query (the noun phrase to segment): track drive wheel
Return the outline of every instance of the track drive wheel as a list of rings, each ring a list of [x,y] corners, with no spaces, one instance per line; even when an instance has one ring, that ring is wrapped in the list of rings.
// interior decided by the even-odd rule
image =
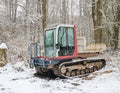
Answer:
[[[90,69],[88,68],[85,69],[86,74],[89,73],[90,73]]]
[[[94,71],[97,71],[98,69],[95,65],[93,68]]]
[[[74,77],[72,76],[76,76],[76,71],[74,70],[71,71],[71,76]]]
[[[76,70],[77,77],[78,76],[80,75],[80,70]]]
[[[71,73],[68,71],[64,74],[69,77],[71,76]]]
[[[85,74],[85,69],[81,69],[83,70],[80,70],[80,74],[83,75]]]

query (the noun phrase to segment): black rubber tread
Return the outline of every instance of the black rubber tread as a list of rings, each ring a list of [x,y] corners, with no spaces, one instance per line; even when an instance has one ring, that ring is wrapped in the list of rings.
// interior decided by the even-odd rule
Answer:
[[[43,72],[41,67],[36,67],[36,70],[37,74],[43,75],[47,75],[49,73],[47,72]]]
[[[106,61],[103,59],[95,59],[91,60],[83,60],[79,62],[72,62],[74,63],[70,62],[72,63],[68,62],[63,63],[60,65],[61,67],[59,67],[59,71],[60,70],[62,66],[62,64],[69,67],[69,66],[81,64],[83,67],[84,65],[84,61],[88,62],[88,64],[91,63],[102,62],[102,65],[97,67],[98,66],[93,66],[90,68],[86,68],[79,70],[80,73],[79,75],[77,74],[78,72],[77,73],[78,70],[73,70],[69,73],[71,73],[70,76],[66,76],[66,74],[59,73],[61,76],[67,78],[72,77],[76,76],[74,77],[78,76],[84,76],[91,73],[101,69],[106,65]]]

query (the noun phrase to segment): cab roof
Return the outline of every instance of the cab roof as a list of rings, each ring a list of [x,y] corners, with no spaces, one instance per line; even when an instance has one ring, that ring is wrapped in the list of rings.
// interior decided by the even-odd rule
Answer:
[[[44,30],[53,29],[61,26],[66,27],[74,27],[74,25],[68,24],[55,24],[51,25]]]

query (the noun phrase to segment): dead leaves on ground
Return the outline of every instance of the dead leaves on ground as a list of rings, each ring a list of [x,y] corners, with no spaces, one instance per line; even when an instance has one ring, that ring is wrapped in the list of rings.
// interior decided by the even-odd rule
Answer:
[[[95,78],[96,76],[100,76],[104,74],[108,74],[113,72],[113,70],[106,70],[108,71],[100,72],[96,72],[89,76],[81,78],[84,80],[91,80]]]

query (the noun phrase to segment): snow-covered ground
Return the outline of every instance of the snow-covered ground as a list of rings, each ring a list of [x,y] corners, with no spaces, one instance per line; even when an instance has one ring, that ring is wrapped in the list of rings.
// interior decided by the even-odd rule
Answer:
[[[101,70],[98,71],[92,74],[87,77],[83,78],[79,78],[63,79],[54,80],[52,79],[46,79],[39,77],[34,76],[35,71],[34,69],[30,69],[27,65],[27,62],[25,65],[24,62],[9,63],[4,67],[0,68],[0,93],[120,93],[120,60],[119,62],[115,62],[115,63],[116,64],[107,66]]]

